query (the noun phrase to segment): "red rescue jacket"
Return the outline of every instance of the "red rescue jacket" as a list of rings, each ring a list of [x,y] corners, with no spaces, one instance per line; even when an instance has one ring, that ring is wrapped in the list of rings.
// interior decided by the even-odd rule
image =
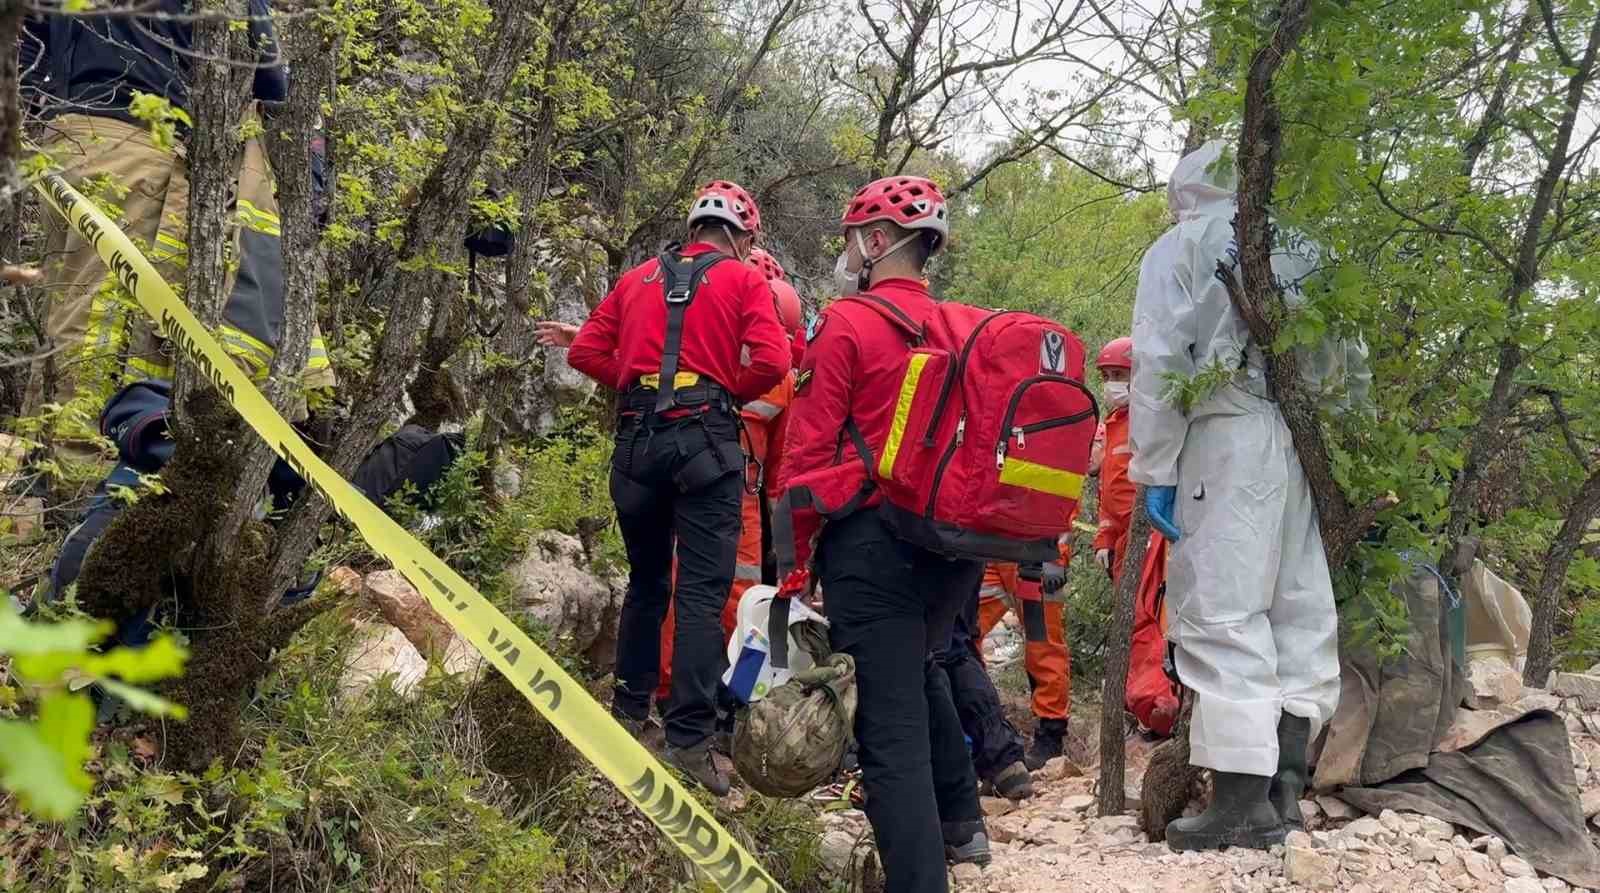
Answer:
[[[707,271],[685,315],[679,359],[679,372],[693,372],[713,379],[741,402],[754,399],[782,381],[790,366],[790,344],[777,318],[771,292],[762,274],[735,259],[719,263]],[[652,258],[625,273],[580,329],[567,353],[571,367],[605,385],[624,392],[642,376],[660,372],[666,329],[667,309],[658,261]],[[681,250],[691,258],[717,249],[708,243],[694,243]],[[741,365],[741,352],[748,347],[748,365]]]
[[[1098,530],[1093,542],[1093,550],[1112,549],[1119,569],[1126,546],[1136,489],[1128,474],[1131,452],[1129,437],[1129,412],[1127,407],[1118,407],[1106,416],[1104,423],[1105,436],[1100,474],[1100,485],[1098,501]]]
[[[806,346],[789,415],[778,493],[783,494],[797,478],[836,466],[847,475],[866,475],[861,460],[844,431],[845,420],[852,418],[875,455],[880,455],[887,440],[895,408],[894,400],[858,400],[871,382],[881,393],[882,381],[896,381],[903,375],[907,350],[906,336],[877,311],[856,301],[839,301],[827,307]],[[871,291],[893,303],[915,321],[926,320],[935,303],[922,281],[898,278],[879,281]],[[797,514],[793,531],[799,566],[805,566],[820,519],[809,515],[809,530],[803,517]],[[858,508],[876,505],[882,497],[874,491]]]

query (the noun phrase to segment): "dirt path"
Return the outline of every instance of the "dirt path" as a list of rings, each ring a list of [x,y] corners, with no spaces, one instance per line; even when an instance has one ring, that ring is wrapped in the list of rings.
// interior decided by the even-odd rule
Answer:
[[[1334,890],[1367,893],[1561,893],[1574,889],[1559,879],[1540,877],[1496,838],[1473,838],[1472,833],[1433,818],[1389,812],[1370,818],[1331,796],[1303,803],[1310,831],[1290,837],[1289,845],[1269,852],[1233,850],[1224,853],[1176,854],[1140,832],[1135,815],[1097,817],[1093,770],[1085,773],[1061,759],[1035,774],[1037,796],[1022,803],[984,798],[994,857],[988,867],[960,866],[951,871],[955,893],[1035,893],[1039,891],[1105,891],[1109,893],[1287,893]],[[1574,715],[1570,720],[1576,776],[1586,809],[1600,811],[1600,740]],[[825,854],[859,863],[871,846],[863,815],[850,812],[826,816]],[[1152,743],[1129,740],[1129,790],[1136,793]],[[1075,757],[1086,748],[1077,740]]]
[[[1325,797],[1302,805],[1310,818],[1309,832],[1292,836],[1286,849],[1178,855],[1146,838],[1132,815],[1097,818],[1092,778],[1079,776],[1071,765],[1053,765],[1037,774],[1038,795],[1021,804],[985,799],[995,856],[989,867],[961,866],[952,873],[958,893],[1020,893],[1050,890],[1185,893],[1240,893],[1342,890],[1354,893],[1537,893],[1563,893],[1573,888],[1557,878],[1541,878],[1496,838],[1469,839],[1466,832],[1434,818],[1389,812],[1368,818],[1335,798]],[[1600,803],[1600,742],[1577,721],[1571,722],[1575,768],[1586,807]],[[1150,745],[1130,741],[1130,789],[1136,791]]]

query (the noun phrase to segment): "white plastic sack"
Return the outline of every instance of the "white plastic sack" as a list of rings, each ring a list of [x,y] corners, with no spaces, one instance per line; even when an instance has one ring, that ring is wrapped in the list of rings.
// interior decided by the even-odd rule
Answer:
[[[1497,576],[1480,560],[1476,560],[1462,585],[1466,602],[1466,648],[1470,660],[1479,657],[1499,657],[1520,670],[1525,660],[1531,626],[1531,608],[1517,589]]]
[[[789,638],[789,668],[780,671],[771,666],[768,632],[771,606],[776,595],[776,588],[769,585],[753,585],[745,592],[737,609],[734,635],[729,640],[727,654],[729,667],[722,677],[723,683],[741,703],[751,703],[761,700],[768,692],[792,678],[794,673],[811,668],[814,664],[812,657],[798,642],[791,631]],[[827,619],[800,600],[791,600],[788,623],[791,630],[799,622],[810,621],[826,626]]]

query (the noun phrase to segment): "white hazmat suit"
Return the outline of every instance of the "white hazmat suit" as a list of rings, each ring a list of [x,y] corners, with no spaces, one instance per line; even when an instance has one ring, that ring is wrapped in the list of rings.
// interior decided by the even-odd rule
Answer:
[[[1335,605],[1312,495],[1279,408],[1269,397],[1263,358],[1215,272],[1219,259],[1234,264],[1235,173],[1215,141],[1179,160],[1168,186],[1168,201],[1178,223],[1155,242],[1142,259],[1134,317],[1130,433],[1133,449],[1130,478],[1144,485],[1177,487],[1174,516],[1182,538],[1173,545],[1168,564],[1169,639],[1174,643],[1178,675],[1197,695],[1191,730],[1191,762],[1218,771],[1271,777],[1279,768],[1277,729],[1280,711],[1311,720],[1312,740],[1337,707],[1340,688]],[[1303,352],[1303,368],[1319,389],[1332,380],[1349,381],[1342,399],[1365,387],[1364,348],[1334,342]],[[1296,233],[1282,233],[1271,264],[1291,305],[1304,301],[1304,284],[1318,269],[1321,251]],[[1172,382],[1202,375],[1217,384],[1185,413],[1172,394]]]

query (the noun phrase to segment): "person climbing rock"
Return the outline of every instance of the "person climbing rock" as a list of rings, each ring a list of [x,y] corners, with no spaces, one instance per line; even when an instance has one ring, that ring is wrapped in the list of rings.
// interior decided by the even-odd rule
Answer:
[[[745,461],[738,434],[738,407],[778,385],[789,370],[790,348],[764,276],[744,263],[761,228],[759,209],[742,186],[716,180],[699,190],[685,219],[689,241],[627,271],[571,339],[567,357],[572,368],[621,393],[609,485],[631,568],[620,623],[612,712],[634,735],[643,732],[659,677],[660,633],[670,598],[676,606],[673,681],[665,715],[665,760],[719,796],[729,791],[729,779],[712,761],[710,742],[717,714],[716,689],[726,661],[720,620],[735,573]],[[560,326],[540,326],[541,342],[560,345],[568,336]]]

